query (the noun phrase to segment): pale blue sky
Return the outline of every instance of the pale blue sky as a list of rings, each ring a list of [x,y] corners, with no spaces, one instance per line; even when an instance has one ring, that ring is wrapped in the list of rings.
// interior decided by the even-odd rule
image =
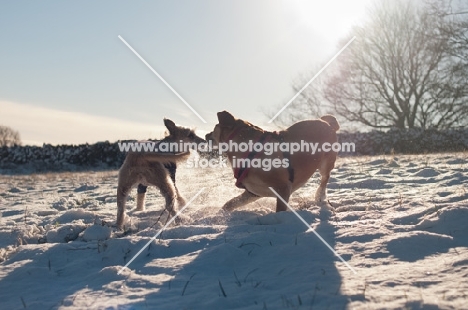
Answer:
[[[0,124],[11,126],[19,131],[25,144],[38,143],[79,143],[121,139],[159,137],[163,134],[162,117],[169,117],[179,124],[197,128],[202,132],[210,131],[216,122],[216,112],[225,110],[265,128],[269,118],[261,111],[273,107],[280,107],[294,95],[290,84],[301,74],[314,75],[313,68],[331,58],[337,50],[338,40],[346,34],[352,24],[361,19],[370,0],[286,1],[214,1],[20,1],[2,2],[0,12]],[[117,38],[122,36],[209,123],[204,124]]]

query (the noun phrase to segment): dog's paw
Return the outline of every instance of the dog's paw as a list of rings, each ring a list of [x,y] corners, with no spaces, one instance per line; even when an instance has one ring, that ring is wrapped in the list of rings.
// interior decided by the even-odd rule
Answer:
[[[335,208],[327,201],[324,201],[317,203],[317,207],[318,205],[320,208],[319,214],[319,218],[322,220],[327,220],[331,218],[331,217],[335,215]]]
[[[224,210],[225,209],[219,209],[219,210],[214,212],[210,214],[206,217],[209,221],[214,222],[224,221],[227,219],[231,218],[232,214],[232,212]]]
[[[230,217],[232,214],[232,212],[227,210],[223,207],[223,208],[218,210],[215,214],[215,216],[224,217]]]
[[[182,214],[178,214],[180,215],[175,219],[175,223],[178,225],[190,224],[191,222],[191,218],[186,215]]]

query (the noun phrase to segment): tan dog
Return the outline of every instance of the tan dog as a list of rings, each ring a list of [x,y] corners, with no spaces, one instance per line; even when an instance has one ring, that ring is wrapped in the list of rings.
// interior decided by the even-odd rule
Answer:
[[[166,202],[166,208],[173,217],[176,213],[177,205],[185,206],[185,200],[180,194],[175,184],[175,176],[176,162],[186,160],[191,152],[168,153],[146,152],[129,152],[124,162],[119,171],[118,179],[117,198],[117,204],[118,208],[116,225],[121,230],[125,219],[125,208],[127,197],[130,191],[135,185],[139,184],[137,199],[137,210],[140,211],[144,210],[144,202],[146,186],[151,185],[158,187]],[[170,134],[162,140],[158,141],[160,146],[162,142],[171,143],[181,143],[194,143],[198,144],[206,141],[196,135],[193,130],[175,125],[174,122],[168,119],[164,119],[164,123]]]
[[[326,187],[337,156],[337,152],[317,152],[313,154],[309,152],[295,152],[291,154],[277,150],[268,156],[263,152],[258,153],[237,151],[230,149],[226,153],[231,164],[240,158],[246,158],[262,160],[266,158],[276,159],[277,163],[289,162],[288,168],[282,164],[267,171],[261,167],[252,167],[247,170],[233,167],[238,187],[245,188],[245,192],[229,201],[223,206],[223,210],[230,211],[234,209],[263,197],[276,197],[268,187],[272,187],[287,203],[291,194],[306,183],[318,168],[321,175],[321,183],[315,194],[316,202],[325,201],[326,197]],[[317,120],[310,120],[298,122],[285,130],[277,133],[266,132],[260,128],[242,120],[234,118],[229,112],[224,111],[217,114],[219,122],[215,127],[212,133],[206,135],[206,140],[213,140],[214,144],[234,142],[237,144],[260,141],[263,145],[266,141],[283,143],[316,143],[320,146],[326,142],[332,144],[337,142],[336,131],[340,128],[335,116],[327,115]],[[287,206],[277,198],[276,212],[287,210]]]

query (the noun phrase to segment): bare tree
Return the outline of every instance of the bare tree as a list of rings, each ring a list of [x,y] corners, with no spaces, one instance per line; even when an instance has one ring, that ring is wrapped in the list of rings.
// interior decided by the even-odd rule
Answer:
[[[361,26],[355,26],[348,36],[342,42],[347,42],[354,35],[357,39],[337,58],[333,68],[328,68],[323,82],[304,92],[301,100],[295,103],[286,111],[291,119],[300,116],[304,118],[319,115],[306,115],[310,112],[316,113],[319,109],[325,112],[334,113],[348,121],[375,128],[448,128],[454,126],[464,126],[468,124],[468,68],[466,32],[465,24],[459,20],[455,21],[442,14],[434,14],[434,4],[417,5],[410,1],[379,1],[370,11],[367,22]],[[288,118],[283,115],[283,121]]]
[[[463,0],[454,1],[450,0],[427,0],[427,4],[430,14],[436,15],[439,21],[444,21],[436,25],[442,35],[450,36],[450,42],[451,52],[454,57],[458,57],[464,60],[466,65],[468,65],[468,4]]]
[[[21,141],[19,133],[9,127],[5,126],[0,126],[0,147],[6,146],[7,147],[19,145],[21,145]]]
[[[325,91],[326,98],[333,103],[336,112],[350,121],[356,121],[372,127],[381,128],[395,127],[400,128],[411,128],[415,127],[428,128],[445,128],[466,125],[468,120],[468,104],[467,71],[463,59],[453,56],[452,36],[442,32],[437,25],[443,25],[447,22],[439,16],[430,13],[426,6],[418,8],[410,2],[382,2],[373,11],[369,23],[362,27],[356,27],[353,32],[358,37],[356,44],[352,45],[338,61],[340,66],[336,74],[328,81]]]

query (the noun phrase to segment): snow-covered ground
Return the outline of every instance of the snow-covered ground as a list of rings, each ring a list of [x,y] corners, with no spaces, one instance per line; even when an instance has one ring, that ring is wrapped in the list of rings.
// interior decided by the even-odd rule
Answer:
[[[121,268],[159,231],[166,219],[164,214],[157,223],[164,202],[158,191],[150,187],[148,191],[147,210],[142,212],[129,211],[130,219],[125,234],[109,227],[116,220],[116,194],[117,172],[59,173],[0,177],[0,309],[306,309],[468,309],[468,153],[339,158],[329,185],[329,201],[334,208],[334,213],[315,205],[312,198],[318,183],[317,175],[291,197],[290,203],[357,273],[355,274],[342,262],[291,212],[274,213],[275,199],[265,198],[227,215],[220,212],[220,207],[229,199],[241,192],[235,186],[230,169],[189,169],[180,165],[177,177],[178,187],[188,201],[204,186],[204,192],[183,212],[183,224],[170,226],[121,273]],[[129,200],[128,207],[134,209],[136,189]]]

